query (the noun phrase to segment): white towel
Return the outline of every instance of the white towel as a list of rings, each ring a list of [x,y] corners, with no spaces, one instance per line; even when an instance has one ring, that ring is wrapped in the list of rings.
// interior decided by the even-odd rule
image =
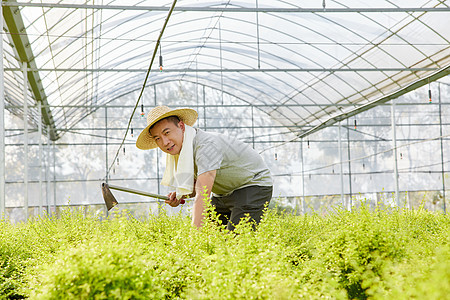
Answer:
[[[166,168],[161,183],[163,185],[171,187],[175,189],[177,199],[180,199],[182,196],[192,194],[194,187],[194,168],[193,145],[193,140],[196,134],[196,130],[190,126],[185,125],[185,129],[182,147],[179,155],[175,155],[167,154],[166,161]]]

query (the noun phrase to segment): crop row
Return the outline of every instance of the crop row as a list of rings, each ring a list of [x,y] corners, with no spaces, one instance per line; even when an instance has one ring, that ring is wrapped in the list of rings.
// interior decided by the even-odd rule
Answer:
[[[316,299],[320,298],[339,299],[444,299],[450,295],[450,221],[447,215],[433,213],[422,209],[415,210],[369,209],[363,205],[351,212],[340,210],[326,216],[311,215],[299,216],[278,213],[274,210],[267,211],[261,224],[253,231],[251,224],[243,223],[233,232],[228,232],[218,224],[214,211],[210,211],[206,226],[200,230],[193,229],[187,217],[162,214],[138,220],[123,212],[102,221],[76,210],[65,210],[59,218],[45,217],[14,225],[5,220],[0,222],[0,297],[8,299],[195,299]]]

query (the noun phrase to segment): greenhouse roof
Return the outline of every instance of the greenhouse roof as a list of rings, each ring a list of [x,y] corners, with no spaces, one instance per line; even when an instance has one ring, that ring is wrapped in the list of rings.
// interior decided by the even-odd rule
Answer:
[[[29,84],[27,102],[31,107],[30,122],[36,124],[39,120],[36,102],[41,100],[44,124],[49,126],[52,140],[58,139],[65,130],[72,127],[99,107],[110,104],[121,96],[142,89],[144,83],[148,86],[174,81],[195,83],[219,90],[256,107],[287,127],[301,129],[300,137],[396,97],[405,92],[426,84],[450,73],[450,34],[449,1],[426,0],[392,1],[343,0],[301,1],[294,0],[210,1],[191,0],[175,1],[63,1],[47,2],[33,1],[3,1],[3,49],[5,92],[9,110],[18,115],[23,114],[23,62],[27,63]],[[159,55],[163,58],[163,71],[159,70]]]

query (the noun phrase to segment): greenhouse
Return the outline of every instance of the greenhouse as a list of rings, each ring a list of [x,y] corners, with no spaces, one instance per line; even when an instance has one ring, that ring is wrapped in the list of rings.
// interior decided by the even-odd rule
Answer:
[[[200,300],[395,299],[449,299],[450,291],[450,62],[450,0],[308,0],[126,0],[2,0],[0,79],[0,299],[196,299]]]
[[[448,209],[448,188],[450,184],[450,76],[450,3],[446,1],[331,1],[256,0],[248,1],[93,1],[2,1],[2,36],[1,117],[0,212],[15,223],[35,216],[58,213],[63,207],[80,207],[94,209],[100,214],[107,214],[101,187],[103,183],[163,195],[170,191],[160,184],[166,163],[163,151],[143,151],[136,148],[136,138],[146,126],[146,116],[153,107],[160,105],[191,108],[198,112],[198,119],[194,126],[207,131],[224,133],[249,144],[263,156],[274,180],[273,203],[298,214],[313,212],[325,214],[337,206],[350,210],[363,199],[371,205],[383,204],[390,207],[424,208],[445,213]],[[114,192],[121,209],[127,208],[137,216],[159,212],[158,200],[128,193]],[[190,201],[181,208],[172,208],[170,213],[189,212]]]

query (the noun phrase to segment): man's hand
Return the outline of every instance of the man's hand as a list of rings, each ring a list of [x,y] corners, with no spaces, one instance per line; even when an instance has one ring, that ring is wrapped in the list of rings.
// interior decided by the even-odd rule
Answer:
[[[179,199],[176,198],[176,192],[172,192],[167,195],[167,196],[169,199],[164,201],[166,202],[164,203],[168,204],[173,207],[177,207],[180,203],[183,204],[185,203],[185,200],[186,196],[183,196]]]

